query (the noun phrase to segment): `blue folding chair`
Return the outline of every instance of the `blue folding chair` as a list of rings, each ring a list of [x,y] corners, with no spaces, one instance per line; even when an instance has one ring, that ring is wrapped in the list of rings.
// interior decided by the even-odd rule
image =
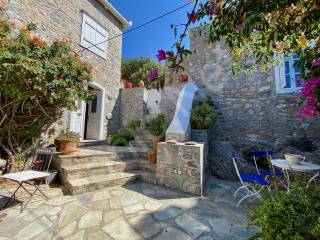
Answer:
[[[283,171],[281,170],[275,169],[271,162],[273,152],[269,150],[265,150],[267,151],[257,151],[251,152],[251,155],[253,158],[257,173],[262,176],[266,179],[270,176],[274,176],[283,177],[284,175]],[[268,161],[272,168],[273,169],[267,168],[262,169],[258,167],[257,158],[259,157],[267,157]]]
[[[245,190],[246,192],[245,196],[240,199],[237,204],[237,207],[239,207],[241,203],[241,202],[250,197],[256,197],[261,198],[261,194],[260,194],[263,189],[266,189],[270,191],[269,183],[262,177],[258,174],[240,173],[240,172],[237,165],[237,160],[233,154],[233,158],[232,158],[236,173],[242,185],[235,191],[234,196],[235,198],[240,190]],[[259,187],[259,189],[256,188]]]

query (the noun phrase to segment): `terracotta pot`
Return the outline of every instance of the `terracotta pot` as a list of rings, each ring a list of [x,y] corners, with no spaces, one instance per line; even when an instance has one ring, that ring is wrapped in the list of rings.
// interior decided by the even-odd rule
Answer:
[[[60,141],[60,151],[61,151],[63,155],[67,155],[69,154],[77,151],[78,142],[62,141]]]
[[[188,75],[186,74],[181,74],[179,77],[179,82],[182,83],[189,81],[188,80]]]
[[[152,141],[154,148],[156,148],[158,143],[159,143],[162,137],[163,136],[156,136],[152,135]]]
[[[173,76],[171,75],[167,77],[166,76],[165,82],[168,84],[172,84],[174,80]]]
[[[140,88],[144,88],[145,86],[145,85],[144,81],[139,81],[139,86]]]
[[[157,162],[157,153],[155,152],[149,152],[148,155],[148,160],[150,164],[156,164]]]
[[[124,84],[124,88],[127,89],[131,89],[132,87],[132,83],[128,82],[125,82]]]

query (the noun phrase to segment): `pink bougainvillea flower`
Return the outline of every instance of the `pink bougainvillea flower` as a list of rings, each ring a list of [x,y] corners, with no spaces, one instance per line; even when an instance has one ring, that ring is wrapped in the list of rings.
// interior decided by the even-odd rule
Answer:
[[[158,73],[157,69],[153,69],[150,73],[148,77],[148,81],[149,79],[150,81],[158,77],[159,76]]]
[[[16,29],[16,23],[14,22],[12,22],[11,25],[13,29]]]
[[[312,78],[308,80],[307,80],[303,86],[303,87],[300,94],[301,98],[309,98],[307,97],[314,94],[315,87],[320,89],[320,78]]]
[[[159,62],[163,60],[166,60],[166,52],[164,50],[160,49],[159,51],[158,49],[158,54],[156,56]]]
[[[320,66],[320,57],[319,59],[315,59],[312,63],[311,65],[312,67],[316,67]]]
[[[187,13],[188,19],[193,23],[195,23],[197,21],[196,17],[194,13]]]
[[[221,0],[216,0],[216,3],[218,4],[223,1]]]
[[[304,118],[309,117],[315,117],[320,114],[319,113],[316,108],[312,105],[306,105],[302,107],[299,111],[299,116]]]
[[[212,16],[212,17],[217,15],[218,11],[218,9],[214,8],[212,8],[210,12],[210,16]]]
[[[245,23],[239,22],[238,22],[236,26],[236,27],[239,32],[243,30],[245,25],[243,24]]]

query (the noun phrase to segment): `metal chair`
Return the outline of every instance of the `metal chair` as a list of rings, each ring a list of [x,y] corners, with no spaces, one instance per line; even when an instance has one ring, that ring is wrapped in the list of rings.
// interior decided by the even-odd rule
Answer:
[[[262,176],[266,179],[271,176],[284,176],[284,172],[281,170],[275,169],[273,165],[272,165],[270,161],[271,161],[273,152],[269,150],[265,150],[267,151],[257,151],[251,152],[251,154],[253,158],[256,169],[258,174]],[[272,168],[273,169],[268,168],[262,169],[258,167],[257,157],[267,157],[268,161]]]
[[[235,198],[240,190],[244,190],[246,191],[246,195],[239,200],[237,204],[237,207],[239,207],[242,201],[250,197],[256,197],[261,198],[261,194],[260,194],[263,189],[267,189],[271,192],[268,182],[262,177],[259,174],[241,173],[238,168],[237,164],[237,160],[235,156],[233,154],[233,158],[232,158],[236,173],[240,181],[242,186],[241,186],[235,191],[234,196]],[[259,189],[256,188],[256,186],[259,186]]]
[[[48,176],[51,176],[48,172],[52,161],[53,155],[53,151],[49,149],[36,149],[34,156],[30,165],[30,170],[6,174],[0,177],[5,179],[14,181],[14,182],[18,183],[18,186],[4,206],[5,209],[13,199],[15,201],[17,191],[21,188],[30,195],[23,207],[23,202],[21,205],[21,212],[24,210],[36,192],[39,192],[44,198],[48,199],[44,192],[40,189],[40,185],[45,182]],[[35,190],[31,192],[24,186],[25,184],[33,186]]]

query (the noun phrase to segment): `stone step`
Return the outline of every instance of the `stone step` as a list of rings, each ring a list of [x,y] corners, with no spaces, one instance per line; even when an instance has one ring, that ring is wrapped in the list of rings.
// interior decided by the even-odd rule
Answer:
[[[106,141],[104,140],[82,140],[84,141],[80,141],[79,146],[79,147],[90,146],[94,146],[106,144]]]
[[[130,141],[130,146],[135,147],[141,147],[152,148],[153,146],[153,145],[152,141],[143,141],[133,140],[135,141]]]
[[[143,182],[149,183],[152,184],[157,184],[156,174],[153,172],[142,170],[134,170],[130,171],[130,173],[135,174],[137,179]]]
[[[135,160],[120,160],[112,161],[114,160],[103,162],[92,162],[88,163],[71,165],[61,166],[59,169],[59,173],[67,180],[77,179],[82,178],[100,175],[110,174],[113,173],[117,173],[132,170],[139,169],[140,163],[144,160],[133,159]]]
[[[102,175],[93,176],[82,178],[70,180],[68,181],[64,184],[65,186],[71,194],[79,194],[93,191],[98,190],[109,187],[117,186],[121,186],[136,179],[137,179],[138,175],[134,173],[120,172],[122,173],[117,173]]]
[[[94,153],[87,154],[73,155],[64,155],[66,156],[61,155],[57,160],[57,164],[61,166],[71,166],[80,164],[93,163],[100,163],[102,162],[113,161],[131,159],[146,159],[147,157],[147,150],[143,151],[121,152]]]

